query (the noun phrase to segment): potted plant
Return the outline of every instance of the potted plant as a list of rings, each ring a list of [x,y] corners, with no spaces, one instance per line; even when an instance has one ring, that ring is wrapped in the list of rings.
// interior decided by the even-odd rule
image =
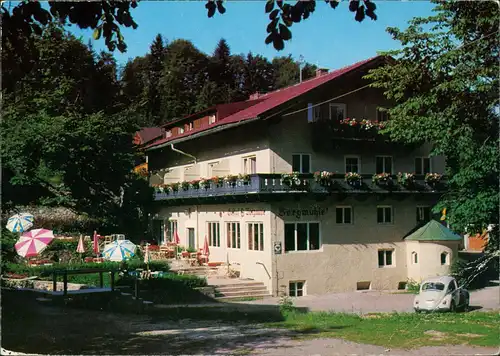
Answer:
[[[181,186],[184,191],[185,191],[189,190],[190,186],[190,182],[186,181],[184,181],[180,183]]]
[[[397,183],[407,188],[411,187],[413,186],[415,181],[415,177],[414,173],[403,173],[399,172],[397,175]]]
[[[195,189],[199,189],[200,187],[200,180],[196,179],[189,182],[191,188]]]
[[[431,186],[434,186],[440,182],[442,178],[442,175],[437,173],[427,173],[424,178],[425,182]]]
[[[379,185],[389,185],[392,183],[392,179],[389,173],[380,173],[378,174],[374,174],[372,177],[372,183]]]
[[[211,179],[201,178],[199,182],[200,187],[206,189],[210,188],[211,184]]]
[[[176,182],[175,183],[171,183],[167,185],[169,191],[172,192],[176,192],[178,191],[181,184],[182,183]]]
[[[236,175],[231,175],[231,174],[224,177],[224,181],[229,185],[233,187],[235,186],[238,179],[238,176]]]
[[[318,171],[314,173],[314,178],[316,182],[323,186],[330,186],[334,185],[335,182],[334,177],[334,173],[325,171]]]
[[[288,186],[292,188],[300,186],[302,182],[299,176],[299,172],[293,172],[291,173],[285,173],[281,175],[281,179],[283,184]]]
[[[238,178],[243,184],[248,185],[250,182],[250,175],[246,174],[240,174],[238,177]]]
[[[223,185],[224,179],[221,177],[215,176],[211,178],[211,182],[213,183],[212,187],[221,187]]]
[[[345,174],[345,182],[350,185],[357,188],[361,187],[362,179],[361,175],[359,173],[353,172],[349,172]]]

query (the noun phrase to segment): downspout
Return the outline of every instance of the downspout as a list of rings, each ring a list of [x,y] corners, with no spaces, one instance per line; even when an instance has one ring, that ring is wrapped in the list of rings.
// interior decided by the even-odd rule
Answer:
[[[197,159],[196,157],[192,155],[182,151],[174,147],[174,144],[171,144],[170,146],[172,150],[173,151],[181,154],[185,156],[189,157],[193,159],[195,164],[197,163]]]

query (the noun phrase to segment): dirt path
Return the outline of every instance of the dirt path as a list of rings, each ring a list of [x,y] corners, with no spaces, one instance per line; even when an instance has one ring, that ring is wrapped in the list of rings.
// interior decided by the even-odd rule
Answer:
[[[357,344],[337,339],[317,339],[302,341],[293,338],[298,335],[288,330],[264,328],[257,324],[219,323],[215,321],[167,320],[163,317],[154,317],[143,315],[129,315],[46,306],[38,306],[30,310],[12,315],[2,313],[2,346],[8,350],[30,354],[124,354],[221,355],[225,354],[238,355],[281,355],[286,356],[321,355],[435,355],[455,355],[492,354],[498,350],[485,348],[474,348],[463,346],[423,348],[418,350],[388,350],[378,346]]]

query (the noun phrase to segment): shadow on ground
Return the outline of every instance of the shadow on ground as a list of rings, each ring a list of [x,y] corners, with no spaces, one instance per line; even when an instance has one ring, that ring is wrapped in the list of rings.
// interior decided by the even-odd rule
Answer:
[[[230,354],[244,354],[261,348],[288,347],[283,341],[298,334],[284,329],[274,329],[259,327],[259,323],[284,321],[278,306],[241,304],[228,305],[221,303],[221,307],[155,309],[145,314],[123,313],[76,308],[63,305],[57,306],[43,305],[36,302],[33,293],[2,289],[2,347],[15,352],[49,354]],[[313,334],[321,331],[311,328],[302,330],[299,334]],[[302,308],[301,312],[307,312],[307,308]],[[94,309],[100,308],[94,304]]]

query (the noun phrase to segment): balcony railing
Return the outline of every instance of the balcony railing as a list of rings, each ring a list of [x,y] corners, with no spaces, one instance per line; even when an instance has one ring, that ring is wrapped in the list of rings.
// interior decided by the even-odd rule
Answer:
[[[329,182],[318,182],[312,174],[301,174],[292,179],[287,179],[281,174],[254,174],[245,179],[238,179],[231,182],[226,181],[218,183],[211,182],[203,185],[197,183],[193,185],[184,184],[184,188],[180,185],[173,189],[168,185],[161,187],[156,187],[154,199],[158,201],[161,200],[203,198],[259,194],[263,195],[278,194],[316,194],[325,195],[333,193],[411,193],[440,192],[444,190],[443,182],[431,185],[424,182],[424,176],[415,176],[414,183],[406,186],[397,183],[396,176],[392,176],[390,182],[386,184],[376,184],[372,182],[372,174],[363,174],[359,182],[347,183],[344,178],[345,174],[334,174]]]

